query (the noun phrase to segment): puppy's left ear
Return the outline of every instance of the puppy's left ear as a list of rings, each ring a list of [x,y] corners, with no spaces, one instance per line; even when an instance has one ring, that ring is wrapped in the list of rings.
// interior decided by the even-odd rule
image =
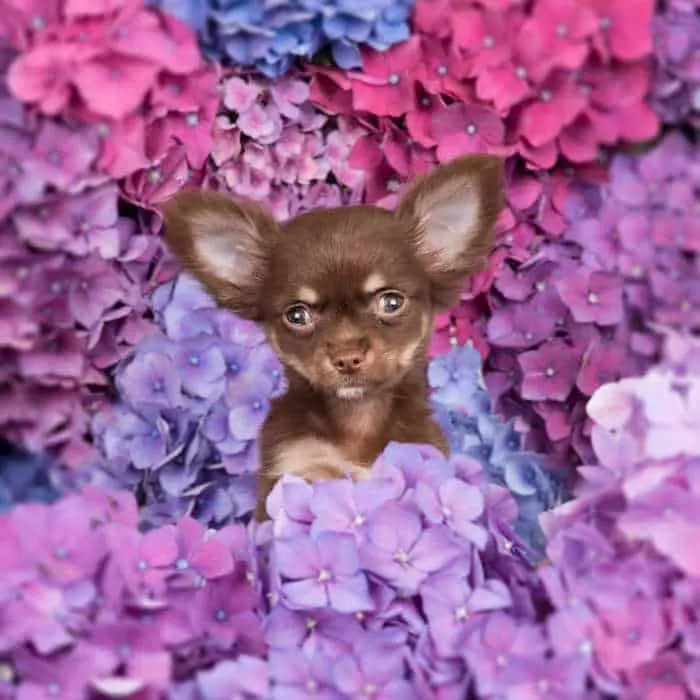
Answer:
[[[502,160],[485,154],[460,158],[441,166],[412,184],[397,208],[396,215],[410,226],[416,250],[432,282],[434,304],[440,308],[450,306],[456,299],[463,280],[483,267],[493,246],[494,226],[502,206],[503,177]]]

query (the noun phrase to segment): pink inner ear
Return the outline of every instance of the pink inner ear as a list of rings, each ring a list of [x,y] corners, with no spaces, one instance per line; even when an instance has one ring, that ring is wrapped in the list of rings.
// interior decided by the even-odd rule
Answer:
[[[476,234],[479,220],[479,203],[474,191],[463,183],[459,183],[459,188],[447,193],[444,199],[437,199],[442,192],[434,192],[435,202],[422,201],[419,205],[418,217],[422,234],[420,244],[426,253],[435,256],[440,266],[451,266],[463,254],[468,250],[470,243]]]
[[[244,245],[235,233],[209,233],[200,236],[194,240],[195,254],[201,267],[209,274],[238,286],[244,286],[251,281],[254,272],[253,265],[252,251],[246,249],[251,246]]]

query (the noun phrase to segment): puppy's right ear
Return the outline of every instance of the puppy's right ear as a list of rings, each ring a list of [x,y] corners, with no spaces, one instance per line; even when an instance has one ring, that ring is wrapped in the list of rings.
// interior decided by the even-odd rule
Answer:
[[[199,280],[220,305],[230,309],[247,320],[260,320],[260,295],[263,289],[270,249],[280,232],[277,222],[257,203],[239,201],[222,194],[206,191],[187,191],[175,196],[164,206],[165,237],[170,248],[186,269]]]

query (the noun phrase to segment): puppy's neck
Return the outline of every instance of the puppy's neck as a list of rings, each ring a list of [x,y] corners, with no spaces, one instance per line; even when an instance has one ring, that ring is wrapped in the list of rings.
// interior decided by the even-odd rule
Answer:
[[[344,440],[365,440],[384,433],[391,421],[400,420],[400,415],[407,411],[414,412],[428,406],[428,395],[426,362],[418,361],[396,386],[387,389],[363,392],[361,396],[350,392],[344,395],[335,395],[322,392],[312,387],[308,381],[292,370],[287,372],[288,384],[288,395],[298,397],[300,404],[310,406],[327,422],[335,435]]]

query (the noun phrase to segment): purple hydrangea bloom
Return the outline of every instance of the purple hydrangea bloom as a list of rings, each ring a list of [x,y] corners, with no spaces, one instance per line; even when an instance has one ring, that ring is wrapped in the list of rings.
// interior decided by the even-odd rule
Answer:
[[[366,127],[358,121],[341,118],[334,120],[311,103],[309,82],[304,75],[295,74],[273,81],[254,75],[236,73],[222,79],[222,112],[215,124],[211,157],[211,180],[215,188],[229,190],[238,195],[262,201],[278,219],[285,220],[300,213],[320,207],[360,202],[365,174],[349,162],[350,151],[360,136],[366,133]]]
[[[691,2],[685,6],[675,3],[666,3],[667,7],[657,13],[653,20],[656,71],[653,98],[654,107],[665,123],[676,125],[684,122],[692,124],[697,130],[700,126],[700,16]]]
[[[249,475],[257,469],[257,439],[271,399],[283,388],[280,366],[259,329],[214,306],[212,301],[192,278],[182,275],[155,290],[152,301],[155,318],[162,330],[148,335],[118,369],[116,382],[123,403],[95,417],[93,427],[101,455],[97,469],[87,476],[97,482],[106,477],[110,484],[133,488],[139,483],[144,491],[144,517],[159,522],[165,517],[193,512],[205,521],[224,523],[249,514],[254,506],[254,481]]]
[[[279,575],[287,581],[281,585],[281,591],[286,603],[293,609],[323,608],[328,606],[340,612],[357,612],[369,609],[372,605],[366,579],[360,570],[360,560],[355,539],[347,533],[321,533],[315,540],[304,536],[280,539],[276,542],[274,554]]]
[[[157,273],[157,260],[161,246],[155,236],[139,231],[132,221],[119,216],[117,185],[100,172],[100,139],[97,131],[55,118],[42,118],[9,96],[4,80],[0,86],[0,164],[0,285],[2,325],[3,366],[0,402],[12,404],[12,412],[0,411],[0,434],[35,453],[44,452],[68,466],[82,465],[93,455],[86,437],[88,418],[104,400],[109,371],[147,327],[143,294]],[[15,55],[3,48],[0,63],[5,70]]]

